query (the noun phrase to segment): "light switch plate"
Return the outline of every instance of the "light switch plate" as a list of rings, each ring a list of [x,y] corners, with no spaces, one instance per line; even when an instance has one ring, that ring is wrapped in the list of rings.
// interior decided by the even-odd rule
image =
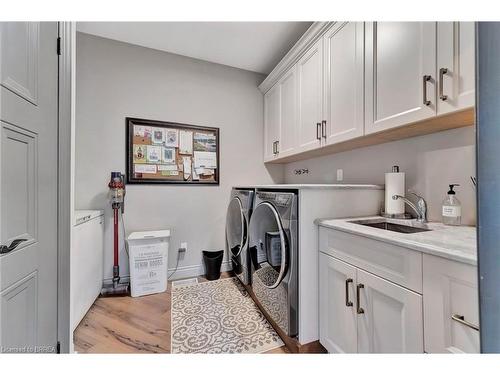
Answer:
[[[337,169],[337,173],[336,171],[337,177],[337,181],[343,181],[343,169]]]

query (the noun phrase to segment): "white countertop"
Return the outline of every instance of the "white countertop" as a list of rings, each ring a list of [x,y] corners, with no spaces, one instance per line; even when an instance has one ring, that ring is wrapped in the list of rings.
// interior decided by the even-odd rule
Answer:
[[[379,216],[374,216],[370,217],[347,218],[341,219],[318,219],[314,222],[318,225],[366,237],[429,254],[473,265],[477,265],[477,257],[476,228],[471,226],[448,226],[441,223],[428,223],[424,225],[433,230],[416,233],[402,233],[371,227],[350,222],[354,220],[378,220],[383,218]],[[405,224],[411,226],[418,226],[415,220],[388,220],[399,224]]]
[[[268,189],[366,189],[383,190],[385,185],[365,184],[272,184],[270,185],[240,185],[233,187],[242,189],[245,188]]]

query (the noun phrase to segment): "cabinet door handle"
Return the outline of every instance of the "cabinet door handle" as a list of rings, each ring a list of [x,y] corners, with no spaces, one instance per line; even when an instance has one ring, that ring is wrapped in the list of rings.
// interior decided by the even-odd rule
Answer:
[[[353,279],[351,278],[347,278],[345,282],[345,303],[347,307],[349,307],[353,306],[352,300],[351,302],[349,299],[349,284],[353,282]]]
[[[322,123],[322,137],[326,139],[326,120],[323,120]]]
[[[423,104],[427,106],[431,105],[431,101],[427,99],[427,82],[431,80],[431,76],[429,75],[424,75],[423,78]]]
[[[321,123],[317,122],[319,123],[316,123],[317,129],[316,128],[317,135],[317,139],[320,140],[321,140],[321,132],[320,127],[321,129]]]
[[[466,318],[462,315],[456,314],[454,314],[451,316],[452,320],[453,320],[464,325],[477,331],[479,331],[479,326],[469,322],[464,319]]]
[[[364,284],[358,284],[356,288],[356,300],[357,314],[364,314],[364,309],[360,307],[360,289],[362,289],[364,288]]]
[[[276,141],[276,154],[279,154],[279,141]]]
[[[448,73],[448,69],[446,68],[440,68],[439,73],[439,96],[441,100],[446,101],[448,97],[448,96],[443,93],[444,88],[443,87],[444,75]]]

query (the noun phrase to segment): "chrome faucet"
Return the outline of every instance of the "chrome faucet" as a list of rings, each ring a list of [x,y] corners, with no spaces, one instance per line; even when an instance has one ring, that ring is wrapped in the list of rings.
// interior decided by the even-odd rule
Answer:
[[[418,198],[416,206],[415,204],[414,204],[409,200],[405,197],[400,195],[393,195],[392,198],[394,200],[401,199],[413,209],[417,215],[417,221],[422,223],[426,223],[427,221],[427,205],[425,199],[421,196],[410,190],[407,191],[411,194],[412,194]]]

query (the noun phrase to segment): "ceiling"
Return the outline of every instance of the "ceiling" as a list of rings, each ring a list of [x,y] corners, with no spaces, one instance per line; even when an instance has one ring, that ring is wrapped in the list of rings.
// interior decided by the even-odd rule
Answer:
[[[312,22],[78,22],[77,27],[78,31],[124,42],[230,66],[260,73],[268,74],[308,28]]]

